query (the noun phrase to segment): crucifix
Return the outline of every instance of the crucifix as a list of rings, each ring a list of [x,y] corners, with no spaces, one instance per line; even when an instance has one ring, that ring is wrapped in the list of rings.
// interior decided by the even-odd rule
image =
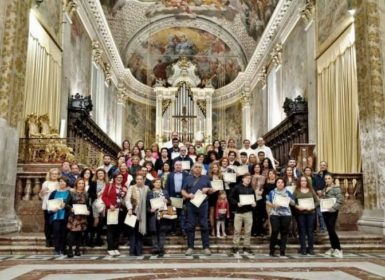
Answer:
[[[182,109],[182,115],[175,115],[171,117],[175,118],[180,119],[182,124],[182,141],[183,141],[187,140],[192,141],[192,139],[187,139],[189,138],[188,135],[189,134],[188,123],[189,119],[193,119],[198,117],[191,115],[189,116],[185,114],[187,114],[187,110],[186,106],[183,106]]]

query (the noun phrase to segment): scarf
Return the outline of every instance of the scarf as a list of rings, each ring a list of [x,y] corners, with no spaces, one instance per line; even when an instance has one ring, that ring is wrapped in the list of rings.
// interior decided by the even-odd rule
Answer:
[[[139,232],[143,235],[147,234],[146,233],[147,228],[146,227],[147,223],[146,216],[146,205],[147,191],[147,187],[145,186],[137,188],[140,194],[140,198],[139,196],[140,201],[137,210],[137,217],[139,221]]]

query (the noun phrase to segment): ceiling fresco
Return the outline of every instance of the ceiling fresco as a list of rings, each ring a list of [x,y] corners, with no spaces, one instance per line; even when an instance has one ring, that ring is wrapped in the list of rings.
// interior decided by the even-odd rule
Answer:
[[[197,64],[198,74],[202,80],[202,86],[210,84],[215,88],[219,88],[229,83],[235,79],[239,72],[245,69],[247,61],[252,55],[277,5],[279,0],[151,0],[100,0],[114,39],[123,61],[137,79],[146,85],[153,86],[158,78],[166,80],[170,73],[170,65],[183,55],[187,55],[192,62]],[[157,23],[164,22],[174,16],[172,25],[152,29],[151,34],[147,35],[145,29]],[[197,19],[206,22],[214,27],[208,30],[197,23],[191,27],[191,23]],[[229,42],[228,37],[232,37],[234,44]]]
[[[220,39],[210,33],[199,29],[179,27],[177,28],[168,28],[152,34],[131,53],[126,54],[124,61],[126,67],[130,68],[131,72],[138,80],[147,85],[152,86],[159,80],[166,81],[172,74],[171,67],[180,57],[185,56],[193,62],[197,67],[197,74],[201,80],[201,87],[210,86],[217,88],[224,86],[234,80],[240,71],[244,70],[244,65],[240,64],[238,56]]]

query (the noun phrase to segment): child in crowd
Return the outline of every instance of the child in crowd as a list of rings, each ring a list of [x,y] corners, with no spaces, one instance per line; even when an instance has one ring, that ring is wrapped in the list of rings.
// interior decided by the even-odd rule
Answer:
[[[222,190],[222,191],[219,192],[219,196],[216,205],[215,214],[216,212],[216,223],[217,237],[219,238],[226,237],[225,224],[226,219],[230,218],[230,211],[229,204],[227,198],[226,192]],[[220,233],[222,230],[222,236]]]

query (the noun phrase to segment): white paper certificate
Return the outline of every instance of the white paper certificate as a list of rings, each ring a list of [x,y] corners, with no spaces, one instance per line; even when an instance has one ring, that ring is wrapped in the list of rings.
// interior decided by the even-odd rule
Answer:
[[[160,198],[154,198],[150,200],[151,208],[154,209],[163,209],[165,205],[165,203],[163,199],[163,198],[158,197]]]
[[[291,186],[286,186],[286,190],[288,190],[292,195],[294,193],[295,187],[296,186],[293,186],[289,185]]]
[[[333,207],[336,202],[336,198],[329,198],[327,199],[320,199],[320,208],[321,212],[329,212],[332,207]]]
[[[190,170],[191,169],[190,162],[191,161],[182,161],[182,170]]]
[[[304,208],[307,209],[314,209],[315,207],[314,199],[312,198],[304,198],[302,199],[298,199],[298,204],[299,206]]]
[[[48,211],[53,211],[58,209],[62,209],[62,205],[63,201],[62,199],[51,199],[47,201],[47,207]]]
[[[250,205],[255,203],[256,202],[255,200],[255,196],[252,194],[244,195],[240,194],[242,195],[239,195],[239,202],[243,205]]]
[[[180,153],[178,152],[172,152],[171,155],[171,159],[175,159],[175,158],[179,157]]]
[[[205,199],[206,199],[207,195],[202,193],[201,190],[199,190],[194,194],[194,198],[189,201],[198,208],[199,208]]]
[[[237,167],[237,172],[239,176],[241,176],[247,173],[249,173],[249,170],[248,165],[242,165]]]
[[[84,204],[73,204],[73,210],[75,215],[85,215],[87,216],[91,213],[88,210],[86,205]]]
[[[213,180],[212,182],[211,180],[211,185],[212,189],[214,192],[218,191],[223,190],[224,186],[223,188],[223,181],[221,180]]]
[[[223,178],[225,182],[234,183],[236,182],[236,173],[224,173],[223,176]]]
[[[280,195],[276,195],[274,198],[273,204],[275,204],[281,207],[288,207],[290,202],[290,198],[289,197],[285,197]]]
[[[129,226],[133,228],[135,228],[136,220],[137,220],[137,216],[133,215],[131,215],[127,214],[125,218],[125,219],[124,223]]]
[[[119,209],[116,209],[112,211],[111,209],[108,209],[107,214],[107,225],[114,225],[118,224]]]
[[[172,206],[176,208],[181,209],[183,208],[183,199],[181,198],[172,197],[170,198]]]

